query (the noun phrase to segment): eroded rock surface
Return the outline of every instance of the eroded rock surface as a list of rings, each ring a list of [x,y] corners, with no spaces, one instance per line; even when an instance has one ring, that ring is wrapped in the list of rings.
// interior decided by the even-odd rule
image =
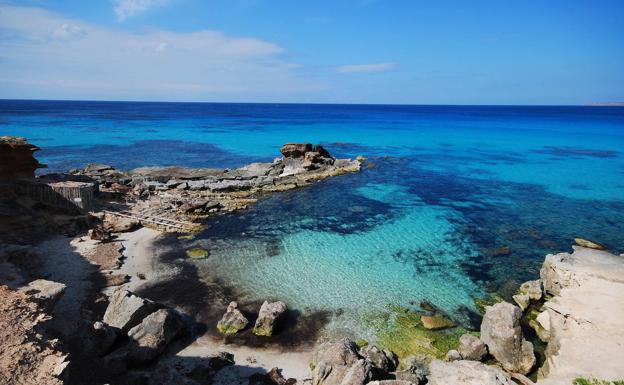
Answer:
[[[465,334],[461,336],[459,341],[460,343],[458,350],[461,356],[465,360],[471,360],[480,361],[487,353],[487,348],[486,344],[477,337],[473,335],[469,334]]]
[[[501,302],[487,308],[481,326],[481,335],[480,339],[487,345],[489,351],[502,365],[507,370],[524,374],[529,373],[536,361],[532,343],[524,339],[520,323],[522,312],[518,307],[506,302]]]
[[[538,374],[539,384],[570,384],[577,377],[608,379],[624,379],[624,366],[619,358],[624,357],[624,257],[615,255],[605,251],[573,245],[574,252],[547,255],[540,273],[546,294],[555,296],[544,304],[543,311],[537,318],[539,336],[547,341],[546,360]]]
[[[158,305],[146,299],[137,296],[133,293],[125,289],[121,289],[114,292],[110,298],[110,302],[103,317],[103,321],[109,325],[121,329],[126,333],[132,328],[140,323],[144,318],[158,309]]]
[[[133,363],[144,363],[149,361],[161,354],[172,340],[182,333],[184,326],[178,314],[170,309],[160,309],[144,318],[142,322],[130,330],[127,335],[132,339],[129,350],[128,357]]]
[[[488,366],[480,362],[463,360],[450,362],[446,362],[438,360],[433,360],[429,366],[429,372],[427,384],[432,385],[514,385],[509,376],[500,369]]]
[[[231,302],[228,306],[226,312],[218,323],[216,328],[223,334],[229,335],[230,334],[234,334],[242,330],[247,326],[249,322],[247,319],[238,308],[238,304],[235,302]]]

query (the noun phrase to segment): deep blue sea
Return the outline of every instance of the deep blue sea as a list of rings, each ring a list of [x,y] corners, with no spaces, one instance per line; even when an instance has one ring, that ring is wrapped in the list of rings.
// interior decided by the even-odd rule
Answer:
[[[545,254],[569,250],[574,237],[583,237],[603,243],[615,251],[624,252],[624,107],[397,106],[361,105],[241,104],[26,101],[0,101],[0,135],[22,135],[41,148],[39,158],[50,167],[42,172],[62,171],[98,162],[125,169],[142,166],[179,165],[198,167],[236,167],[252,162],[273,160],[283,143],[304,141],[323,144],[335,157],[367,156],[371,165],[360,173],[327,180],[308,188],[270,196],[248,210],[209,221],[209,227],[194,240],[179,242],[181,257],[185,248],[199,246],[210,250],[210,258],[193,263],[201,280],[217,280],[236,289],[237,296],[252,301],[269,297],[282,299],[303,314],[330,310],[329,330],[367,332],[360,321],[363,313],[393,304],[416,308],[422,299],[430,302],[461,323],[466,321],[467,311],[474,310],[474,299],[493,291],[508,293],[524,280],[536,278]]]

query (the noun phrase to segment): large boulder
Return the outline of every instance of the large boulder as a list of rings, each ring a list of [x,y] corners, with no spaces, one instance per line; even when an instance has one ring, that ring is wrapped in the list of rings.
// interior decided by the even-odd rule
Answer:
[[[309,143],[287,143],[281,147],[280,151],[284,157],[289,158],[302,158],[306,152],[313,151],[313,145]]]
[[[524,339],[520,323],[522,312],[518,307],[506,302],[501,302],[487,308],[481,326],[481,340],[486,344],[491,355],[495,357],[502,365],[506,370],[523,374],[527,374],[533,367],[536,361],[532,343]]]
[[[247,326],[249,322],[247,319],[238,308],[238,304],[233,301],[228,306],[226,312],[218,323],[217,328],[220,333],[227,335],[234,334],[242,330]]]
[[[137,296],[133,293],[125,289],[121,289],[114,292],[110,298],[110,302],[104,314],[103,321],[109,325],[121,329],[126,333],[132,328],[140,323],[147,316],[157,310],[160,306],[149,300]]]
[[[147,362],[153,359],[162,353],[168,344],[184,330],[184,325],[178,314],[170,309],[160,309],[144,318],[140,324],[132,328],[127,334],[132,340],[129,348],[128,357],[131,362],[138,364]]]
[[[281,301],[271,302],[265,301],[262,305],[257,319],[253,329],[253,333],[259,336],[270,336],[272,335],[277,324],[286,314],[288,309],[286,304]]]
[[[446,362],[439,360],[433,360],[429,366],[428,385],[516,385],[511,380],[507,374],[500,369],[488,366],[480,362],[463,360],[450,362]]]
[[[29,295],[47,311],[51,311],[63,294],[66,288],[65,284],[42,279],[38,279],[31,282],[19,290]]]
[[[319,346],[313,356],[311,364],[312,372],[312,385],[340,385],[350,368],[356,364],[360,359],[357,345],[352,341],[345,339],[334,343],[324,343]]]
[[[390,372],[395,370],[398,364],[398,359],[396,355],[392,352],[387,350],[380,350],[377,346],[373,345],[368,345],[360,349],[359,354],[364,358],[370,362],[376,368],[384,372]]]
[[[373,378],[373,371],[372,364],[368,361],[364,359],[360,359],[346,371],[345,375],[341,381],[340,385],[364,385],[369,383]]]
[[[461,356],[465,360],[469,360],[480,361],[487,353],[487,348],[486,344],[477,337],[473,335],[469,334],[465,334],[460,337],[459,343],[460,343],[458,350]]]

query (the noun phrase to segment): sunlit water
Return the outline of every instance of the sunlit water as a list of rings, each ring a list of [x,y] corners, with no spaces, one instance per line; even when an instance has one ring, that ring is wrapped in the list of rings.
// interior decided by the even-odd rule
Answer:
[[[371,165],[360,173],[326,180],[309,188],[272,195],[247,210],[208,221],[209,227],[194,240],[176,242],[181,257],[186,247],[204,247],[211,252],[207,259],[193,262],[201,279],[214,279],[236,288],[239,297],[251,301],[273,298],[285,300],[292,308],[308,313],[327,310],[335,314],[327,330],[349,330],[359,335],[368,333],[361,319],[365,314],[395,304],[415,309],[423,299],[430,302],[461,323],[467,323],[466,311],[474,310],[474,300],[489,291],[513,290],[520,281],[536,277],[545,253],[567,250],[575,235],[596,240],[622,252],[624,247],[624,107],[478,107],[274,105],[158,103],[16,102],[4,101],[0,103],[0,134],[25,136],[44,149],[39,154],[51,171],[66,170],[91,162],[108,163],[123,169],[152,165],[175,165],[235,167],[254,161],[267,161],[278,155],[280,144],[293,141],[321,142],[337,157],[367,156]],[[509,246],[510,254],[498,251],[501,246]]]

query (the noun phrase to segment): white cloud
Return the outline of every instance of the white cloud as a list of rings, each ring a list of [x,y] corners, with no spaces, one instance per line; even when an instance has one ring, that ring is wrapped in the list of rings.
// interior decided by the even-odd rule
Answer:
[[[123,21],[127,18],[148,10],[153,7],[160,6],[166,4],[167,0],[115,0],[113,9],[119,21]]]
[[[341,66],[336,69],[336,72],[341,73],[367,73],[382,72],[390,70],[396,68],[396,62],[383,62],[381,63],[359,64],[354,64]]]
[[[262,100],[268,101],[293,99],[324,89],[308,77],[298,65],[287,61],[283,57],[284,49],[274,43],[255,38],[230,36],[218,31],[204,30],[181,33],[164,30],[151,30],[139,33],[101,27],[84,21],[72,19],[38,8],[0,5],[0,98],[54,98],[138,100],[211,100],[215,101]]]

